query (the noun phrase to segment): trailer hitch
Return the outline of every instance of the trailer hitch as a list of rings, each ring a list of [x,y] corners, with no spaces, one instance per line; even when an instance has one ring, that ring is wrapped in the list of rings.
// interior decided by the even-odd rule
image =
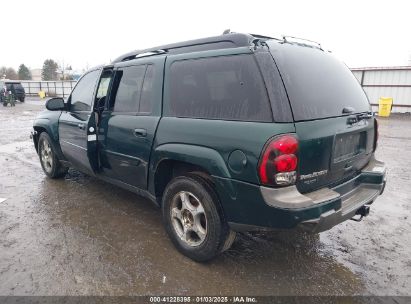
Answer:
[[[363,218],[364,217],[368,215],[370,211],[370,206],[365,205],[363,206],[357,210],[355,215],[359,215],[360,216],[359,218],[355,218],[355,216],[350,219],[354,221],[360,222]]]

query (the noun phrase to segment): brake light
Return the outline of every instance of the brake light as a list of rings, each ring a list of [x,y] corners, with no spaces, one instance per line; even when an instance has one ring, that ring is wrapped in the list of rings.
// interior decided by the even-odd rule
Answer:
[[[259,165],[258,170],[260,181],[262,184],[270,186],[287,186],[295,183],[296,179],[296,172],[298,161],[297,153],[298,149],[298,141],[293,135],[285,135],[273,138],[273,139],[267,143],[262,154]]]
[[[284,154],[286,155],[281,155],[277,157],[276,158],[274,161],[277,172],[288,172],[295,171],[295,170],[297,166],[297,158],[295,155],[291,154]]]
[[[378,127],[378,123],[377,119],[374,119],[374,140],[373,151],[375,151],[377,147],[378,140],[379,134]]]

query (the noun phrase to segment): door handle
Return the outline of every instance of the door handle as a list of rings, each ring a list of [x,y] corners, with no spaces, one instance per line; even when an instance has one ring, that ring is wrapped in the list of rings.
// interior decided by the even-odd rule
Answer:
[[[85,124],[78,124],[78,128],[82,130],[85,130]]]
[[[134,129],[134,135],[137,137],[146,137],[147,134],[147,130],[145,129]]]

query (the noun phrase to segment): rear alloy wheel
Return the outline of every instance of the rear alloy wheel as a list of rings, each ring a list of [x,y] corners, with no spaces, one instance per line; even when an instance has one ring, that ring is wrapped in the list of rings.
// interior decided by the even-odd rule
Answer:
[[[170,211],[174,230],[181,240],[190,246],[198,246],[203,242],[207,233],[207,220],[203,206],[199,200],[191,192],[181,191],[175,195],[172,201],[172,205]]]
[[[164,192],[162,203],[163,219],[166,230],[173,243],[180,252],[195,261],[202,262],[212,259],[220,253],[229,248],[235,238],[235,233],[230,230],[224,218],[220,203],[211,183],[202,177],[195,174],[190,174],[174,178],[167,186]]]
[[[49,136],[46,132],[42,132],[39,139],[38,146],[38,152],[42,168],[46,175],[51,178],[58,178],[63,176],[68,172],[68,168],[63,166],[58,159],[56,155]]]

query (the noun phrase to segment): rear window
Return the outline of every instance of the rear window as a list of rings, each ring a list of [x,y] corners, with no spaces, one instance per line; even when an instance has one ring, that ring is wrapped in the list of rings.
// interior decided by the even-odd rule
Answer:
[[[341,116],[344,108],[349,107],[353,108],[355,113],[361,112],[370,111],[370,106],[367,97],[356,79],[346,65],[335,58],[330,53],[312,48],[289,44],[282,44],[268,41],[270,50],[278,66],[286,88],[292,108],[295,121],[309,120],[332,117]]]
[[[23,91],[24,89],[20,83],[6,83],[6,86],[8,90],[15,91]]]
[[[261,74],[252,55],[236,55],[176,61],[170,67],[170,81],[169,104],[168,112],[169,116],[228,120],[257,121],[268,122],[273,120],[267,94]]]

